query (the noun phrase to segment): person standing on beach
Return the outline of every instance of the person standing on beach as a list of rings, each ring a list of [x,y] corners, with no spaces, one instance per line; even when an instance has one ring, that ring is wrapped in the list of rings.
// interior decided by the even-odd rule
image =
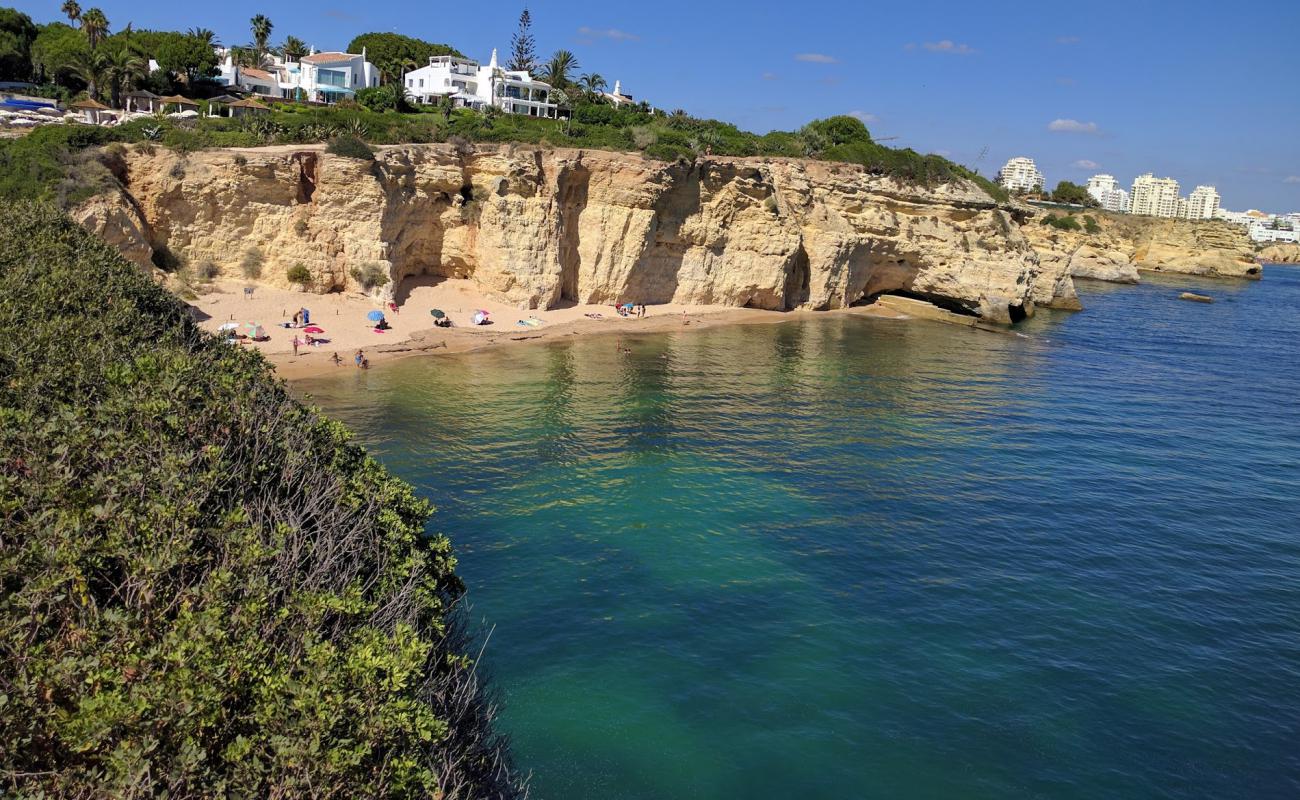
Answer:
[[[298,355],[299,349],[301,343],[299,338],[296,334],[292,340],[292,346],[295,357]]]
[[[356,353],[355,358],[355,363],[358,368],[361,367],[364,360],[364,356],[363,352],[360,348]]]

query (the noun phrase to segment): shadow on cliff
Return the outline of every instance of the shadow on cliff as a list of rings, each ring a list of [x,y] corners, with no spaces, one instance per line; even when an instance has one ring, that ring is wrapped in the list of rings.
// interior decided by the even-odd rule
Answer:
[[[679,162],[665,169],[671,185],[656,203],[654,220],[646,238],[646,248],[629,271],[624,295],[612,300],[659,304],[672,302],[680,284],[680,274],[687,252],[693,245],[682,238],[682,227],[687,220],[701,212],[701,177],[698,163],[683,164]]]

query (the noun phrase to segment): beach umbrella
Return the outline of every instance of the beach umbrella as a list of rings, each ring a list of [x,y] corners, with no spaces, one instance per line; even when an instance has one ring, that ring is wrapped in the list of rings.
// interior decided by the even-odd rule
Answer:
[[[325,332],[323,328],[319,326],[315,325],[310,325],[303,328],[304,332],[308,333],[317,334]]]
[[[475,325],[480,325],[487,321],[489,317],[488,312],[483,310],[477,310],[471,319]]]
[[[440,309],[432,309],[430,312],[431,316],[436,319],[443,319],[447,316],[445,312]]]
[[[264,327],[256,323],[247,323],[247,335],[254,340],[268,338]]]
[[[237,322],[230,321],[222,324],[218,329],[219,332],[223,332],[235,330],[241,325]]]
[[[367,315],[367,320],[374,322],[379,322],[384,320],[384,315],[382,311],[376,310],[371,310]]]

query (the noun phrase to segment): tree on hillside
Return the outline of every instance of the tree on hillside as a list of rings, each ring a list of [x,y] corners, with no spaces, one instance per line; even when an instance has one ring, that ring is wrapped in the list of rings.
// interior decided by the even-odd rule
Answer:
[[[426,65],[431,57],[446,55],[463,57],[462,53],[448,45],[429,42],[395,33],[369,32],[353,38],[347,47],[347,52],[361,54],[364,50],[368,60],[380,67],[386,80],[399,76],[402,70]]]
[[[250,24],[254,47],[257,52],[259,59],[268,52],[268,45],[273,27],[272,21],[263,14],[259,14],[250,19]]]
[[[100,97],[100,89],[104,85],[106,77],[106,54],[98,50],[86,50],[76,54],[69,67],[73,73],[86,84],[88,96],[97,101]]]
[[[803,132],[806,137],[809,131],[813,132],[823,140],[826,146],[834,146],[871,141],[870,133],[864,123],[855,117],[844,115],[838,115],[808,123]]]
[[[161,39],[154,48],[153,52],[160,68],[166,72],[184,79],[186,83],[192,84],[199,79],[212,76],[217,73],[218,60],[212,44],[206,37],[189,34],[172,33]]]
[[[81,28],[86,37],[91,49],[95,49],[103,38],[109,34],[109,21],[101,10],[97,8],[90,8],[80,17]]]
[[[57,22],[42,26],[31,46],[31,61],[38,81],[51,81],[74,91],[79,91],[84,85],[73,69],[72,64],[80,53],[90,51],[85,38],[78,30],[64,23]]]
[[[103,59],[103,77],[109,89],[110,103],[115,108],[121,108],[121,97],[124,92],[133,90],[148,75],[148,59],[134,47],[125,42],[118,42],[115,46],[101,48]]]
[[[547,62],[541,68],[539,77],[555,89],[560,90],[566,89],[572,82],[570,75],[579,69],[579,64],[575,56],[571,51],[562,49],[556,51]]]
[[[26,80],[31,76],[32,70],[31,47],[38,34],[38,28],[27,15],[11,8],[0,8],[0,80]]]
[[[1095,207],[1100,204],[1087,192],[1086,187],[1064,180],[1059,182],[1056,188],[1051,192],[1050,199],[1054,202],[1066,204],[1081,205],[1088,207]]]
[[[209,29],[203,28],[191,28],[187,30],[186,35],[202,41],[209,47],[214,49],[221,44],[215,32]]]
[[[285,40],[280,49],[282,56],[288,61],[298,61],[303,57],[308,54],[309,49],[305,42],[297,37],[290,35]]]
[[[81,8],[77,0],[65,0],[61,6],[61,10],[68,18],[71,23],[75,25],[81,17]]]
[[[526,5],[519,18],[518,29],[512,38],[512,50],[510,59],[507,65],[507,69],[513,71],[533,71],[536,67],[535,41],[531,31],[531,15]]]
[[[606,89],[608,85],[606,80],[598,73],[593,72],[582,75],[579,80],[579,84],[588,95],[595,95]]]

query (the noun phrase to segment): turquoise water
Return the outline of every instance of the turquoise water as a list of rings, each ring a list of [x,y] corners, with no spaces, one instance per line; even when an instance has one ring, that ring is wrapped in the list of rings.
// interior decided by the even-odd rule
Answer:
[[[454,538],[477,615],[493,628],[487,658],[507,706],[503,721],[539,798],[1009,798],[1295,798],[1300,787],[1300,270],[1271,266],[1262,284],[1160,279],[1136,288],[1082,283],[1085,313],[1041,315],[1008,336],[925,323],[834,317],[628,338],[603,338],[399,363],[299,383],[296,388],[355,429],[381,459],[440,506],[434,525]],[[1209,306],[1173,299],[1184,288],[1217,296]]]

